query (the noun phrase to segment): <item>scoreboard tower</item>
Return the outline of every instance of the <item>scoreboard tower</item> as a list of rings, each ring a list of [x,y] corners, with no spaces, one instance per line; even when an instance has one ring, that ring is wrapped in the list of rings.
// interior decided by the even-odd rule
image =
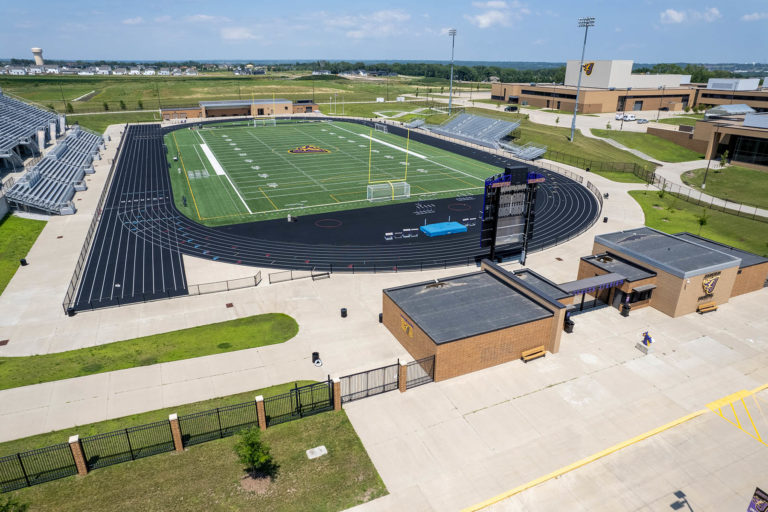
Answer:
[[[490,249],[489,258],[493,260],[497,254],[521,250],[521,263],[525,264],[528,243],[533,234],[535,215],[535,203],[538,184],[545,181],[544,176],[530,171],[529,166],[518,165],[505,168],[504,172],[485,179],[484,203],[482,212],[481,247]]]

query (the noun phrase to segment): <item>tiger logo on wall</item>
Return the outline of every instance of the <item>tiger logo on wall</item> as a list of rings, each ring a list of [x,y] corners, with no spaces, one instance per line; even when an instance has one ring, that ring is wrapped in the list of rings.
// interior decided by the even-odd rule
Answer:
[[[713,276],[704,278],[702,282],[702,286],[704,291],[707,295],[713,294],[717,284],[719,280],[719,276]]]
[[[304,145],[291,149],[288,152],[292,154],[317,154],[330,153],[329,150],[312,145]]]
[[[595,62],[588,62],[583,65],[583,68],[587,76],[590,76],[593,70]]]

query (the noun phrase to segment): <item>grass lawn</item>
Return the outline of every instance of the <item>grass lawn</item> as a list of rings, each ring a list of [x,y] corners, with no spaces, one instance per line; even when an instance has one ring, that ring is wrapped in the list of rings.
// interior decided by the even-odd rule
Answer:
[[[666,162],[679,162],[690,161],[698,159],[703,159],[703,154],[695,152],[662,138],[645,133],[635,132],[627,132],[611,130],[591,129],[592,133],[597,136],[610,138],[622,144],[627,147],[638,150],[655,159]]]
[[[19,260],[25,257],[47,222],[43,221],[26,219],[10,215],[6,215],[0,222],[0,295],[2,293],[20,266]]]
[[[68,115],[67,120],[68,124],[72,124],[77,123],[84,127],[99,133],[103,133],[109,125],[129,123],[148,122],[160,122],[160,117],[158,112],[149,111],[147,112],[125,113],[118,112],[103,114],[79,115]]]
[[[641,179],[630,172],[614,171],[590,171],[608,179],[616,182],[627,183],[647,183]]]
[[[669,233],[685,231],[700,235],[722,243],[764,256],[768,256],[768,223],[753,220],[704,208],[685,201],[667,193],[660,197],[657,190],[631,191],[630,195],[642,206],[645,216],[645,225]],[[704,212],[707,222],[700,230],[698,219]]]
[[[706,193],[712,196],[763,208],[768,208],[768,172],[741,167],[734,165],[721,170],[710,170],[707,176]],[[683,182],[700,191],[706,169],[702,168],[687,172],[680,176]]]
[[[654,122],[673,125],[678,125],[695,126],[696,122],[703,119],[703,115],[699,117],[688,116],[667,118],[660,119]]]
[[[244,490],[239,483],[245,473],[233,450],[238,436],[225,438],[194,446],[180,453],[173,452],[149,457],[96,470],[84,477],[75,476],[16,491],[11,495],[31,505],[29,511],[70,511],[93,510],[150,511],[183,510],[187,512],[246,510],[279,511],[339,511],[374,499],[387,494],[387,490],[344,411],[324,413],[272,427],[262,434],[279,468],[277,475],[263,494]],[[310,461],[304,451],[320,445],[326,446],[329,454]]]
[[[191,358],[280,343],[294,337],[298,331],[298,325],[292,317],[277,313],[270,313],[122,341],[59,353],[21,357],[0,357],[0,389],[5,389],[123,369]]]

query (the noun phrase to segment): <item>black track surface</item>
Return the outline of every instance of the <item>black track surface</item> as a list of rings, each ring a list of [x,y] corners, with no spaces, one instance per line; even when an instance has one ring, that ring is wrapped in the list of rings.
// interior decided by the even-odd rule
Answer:
[[[162,130],[159,125],[129,126],[125,132],[122,151],[76,299],[75,311],[187,294],[182,254],[230,263],[288,269],[312,269],[337,271],[394,271],[467,264],[488,254],[479,247],[481,196],[433,200],[298,217],[298,221],[274,220],[219,227],[205,227],[183,216],[174,206],[162,135],[175,128]],[[569,238],[592,224],[600,212],[596,199],[585,187],[561,175],[538,169],[548,179],[539,189],[536,204],[536,223],[529,250],[541,249]],[[465,234],[428,238],[421,232],[417,238],[397,238],[408,227],[414,230],[425,223],[442,222],[452,220],[477,219]],[[414,139],[503,168],[509,161],[497,156],[420,134],[411,134]],[[392,241],[385,241],[385,233],[394,233]],[[390,131],[399,134],[397,128],[389,127]]]

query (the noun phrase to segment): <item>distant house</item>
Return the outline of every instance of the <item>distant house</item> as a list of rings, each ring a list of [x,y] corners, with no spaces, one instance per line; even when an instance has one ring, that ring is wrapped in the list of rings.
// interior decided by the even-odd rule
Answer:
[[[182,74],[182,72],[180,68],[173,68],[172,72],[171,72],[173,76],[181,76]]]
[[[192,67],[188,68],[187,68],[185,72],[185,75],[190,76],[197,76],[198,74],[198,72],[196,68]]]
[[[312,72],[312,75],[316,76],[321,75],[330,75],[331,73],[330,71],[326,70],[317,70]]]
[[[30,66],[28,69],[28,74],[32,75],[36,75],[43,74],[44,71],[42,66]]]
[[[500,78],[496,76],[490,76],[489,79],[489,81],[493,83],[497,83],[500,82]]]
[[[60,69],[58,65],[44,65],[44,70],[46,74],[58,74],[60,73]]]
[[[160,68],[158,74],[162,76],[169,76],[170,74],[170,69],[168,68]]]
[[[22,67],[11,67],[8,71],[10,75],[19,76],[26,75],[26,69]]]
[[[104,66],[97,66],[96,70],[96,74],[101,75],[109,75],[111,72],[111,67],[107,65],[102,65]]]
[[[127,69],[123,67],[117,67],[119,68],[115,68],[112,73],[114,75],[124,75],[128,73]]]
[[[129,71],[129,75],[135,75],[133,76],[140,75],[141,75],[141,70],[137,67],[131,67]]]
[[[220,64],[217,66],[219,70],[228,70],[229,68],[230,67],[226,64]]]
[[[143,73],[143,75],[151,76],[156,74],[156,70],[153,68],[146,68]]]
[[[92,71],[88,69],[84,69],[77,72],[77,74],[81,76],[92,76],[95,74],[94,71]]]

